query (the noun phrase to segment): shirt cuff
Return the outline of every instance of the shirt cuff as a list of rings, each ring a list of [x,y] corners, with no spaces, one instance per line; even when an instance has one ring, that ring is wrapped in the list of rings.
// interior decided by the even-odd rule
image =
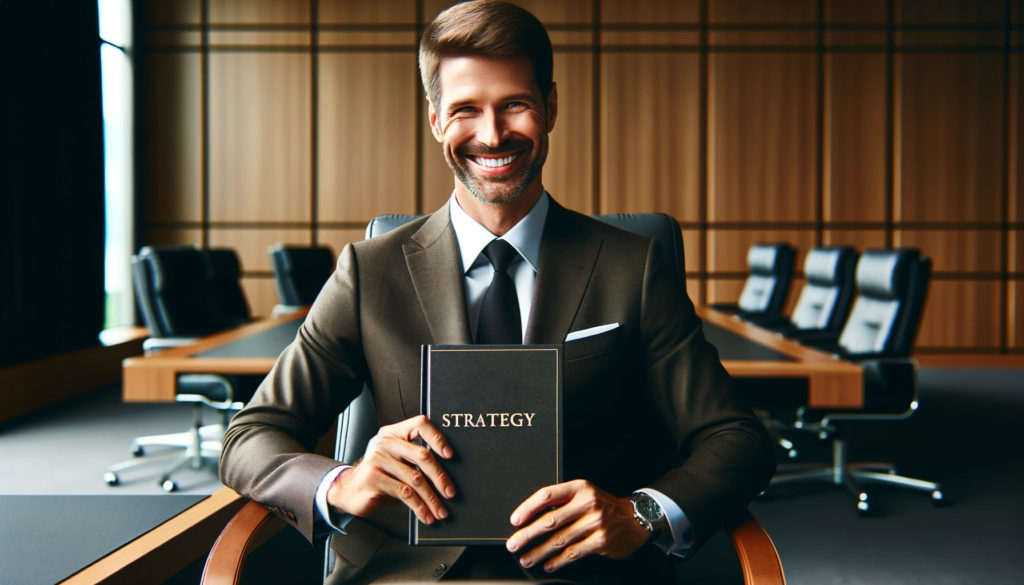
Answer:
[[[351,465],[340,465],[327,472],[321,480],[315,495],[315,508],[317,515],[315,519],[315,525],[319,525],[320,529],[314,531],[320,535],[327,533],[336,533],[345,534],[344,527],[350,519],[351,515],[332,511],[327,501],[327,493],[334,480],[343,472],[351,469]]]
[[[642,488],[638,492],[647,494],[661,506],[669,522],[670,532],[662,535],[652,542],[668,554],[674,554],[681,557],[685,557],[693,545],[694,541],[692,526],[682,509],[671,499],[659,491],[649,488]]]

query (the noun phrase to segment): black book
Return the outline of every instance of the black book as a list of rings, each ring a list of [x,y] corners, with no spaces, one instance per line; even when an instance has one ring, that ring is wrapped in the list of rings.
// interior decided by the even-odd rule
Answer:
[[[432,525],[421,524],[410,512],[409,544],[417,545],[503,544],[515,530],[509,519],[513,510],[529,496],[542,487],[562,482],[562,364],[561,345],[488,346],[484,345],[432,345],[423,347],[421,362],[421,410],[450,442],[454,455],[451,460],[438,459],[453,479],[457,492],[455,499],[445,501],[449,517]]]

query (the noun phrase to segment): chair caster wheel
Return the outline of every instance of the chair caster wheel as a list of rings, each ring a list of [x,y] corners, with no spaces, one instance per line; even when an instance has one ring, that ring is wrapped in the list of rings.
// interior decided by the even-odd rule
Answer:
[[[932,504],[936,506],[944,505],[945,501],[943,492],[939,489],[935,489],[937,490],[932,491],[931,496]]]
[[[796,459],[798,455],[798,453],[796,449],[792,449],[788,450],[787,455],[789,459]]]
[[[140,457],[145,455],[145,449],[140,445],[132,444],[131,449],[131,455],[134,457]]]
[[[104,474],[104,480],[108,486],[115,486],[120,484],[120,480],[118,474],[109,471]]]
[[[178,485],[172,480],[168,478],[163,478],[160,484],[162,488],[165,492],[171,493],[177,491]]]
[[[868,494],[863,492],[858,495],[857,508],[857,512],[859,516],[864,517],[870,515],[871,509],[868,499]]]

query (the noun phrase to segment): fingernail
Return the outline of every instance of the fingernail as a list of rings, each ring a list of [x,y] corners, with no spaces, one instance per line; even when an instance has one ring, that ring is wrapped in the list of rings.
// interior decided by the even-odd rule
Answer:
[[[514,526],[518,526],[519,524],[519,518],[518,514],[513,514],[510,519],[511,524]]]
[[[453,486],[448,486],[445,491],[445,496],[450,499],[456,496],[456,492]]]
[[[520,563],[524,568],[528,568],[532,566],[533,562],[534,561],[530,558],[525,558],[525,557],[520,559]]]
[[[444,447],[442,450],[442,456],[447,459],[451,458],[453,454],[451,448],[449,447]]]
[[[438,518],[442,519],[442,520],[448,517],[448,512],[446,509],[442,509],[436,514]]]
[[[506,545],[508,551],[513,552],[514,552],[518,549],[519,545],[517,541],[513,540],[509,540]]]
[[[557,567],[554,565],[545,565],[543,569],[544,569],[545,572],[550,573],[551,573],[557,570]]]

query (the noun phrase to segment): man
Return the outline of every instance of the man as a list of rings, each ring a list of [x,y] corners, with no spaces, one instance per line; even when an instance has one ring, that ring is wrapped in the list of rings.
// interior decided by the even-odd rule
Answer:
[[[251,403],[236,416],[225,437],[221,473],[226,484],[278,511],[310,540],[335,531],[336,582],[377,582],[395,578],[512,577],[550,573],[580,583],[668,583],[673,578],[669,552],[684,556],[698,547],[765,486],[775,468],[770,442],[759,422],[737,399],[713,347],[706,342],[692,304],[651,240],[616,229],[561,207],[544,191],[541,175],[558,110],[550,41],[542,25],[530,13],[509,4],[485,0],[456,5],[440,14],[422,35],[419,66],[428,98],[430,128],[456,178],[452,199],[436,212],[379,237],[348,246],[293,344],[284,352]],[[508,269],[517,297],[522,340],[526,343],[564,343],[565,476],[571,481],[543,488],[510,513],[511,536],[504,547],[410,547],[405,544],[408,509],[423,523],[445,521],[445,502],[457,493],[442,464],[454,455],[443,434],[419,413],[420,345],[478,343],[487,333],[476,330],[494,270],[483,252],[495,238],[509,242],[515,253]],[[363,457],[353,468],[308,452],[365,384],[371,389],[382,427]]]

